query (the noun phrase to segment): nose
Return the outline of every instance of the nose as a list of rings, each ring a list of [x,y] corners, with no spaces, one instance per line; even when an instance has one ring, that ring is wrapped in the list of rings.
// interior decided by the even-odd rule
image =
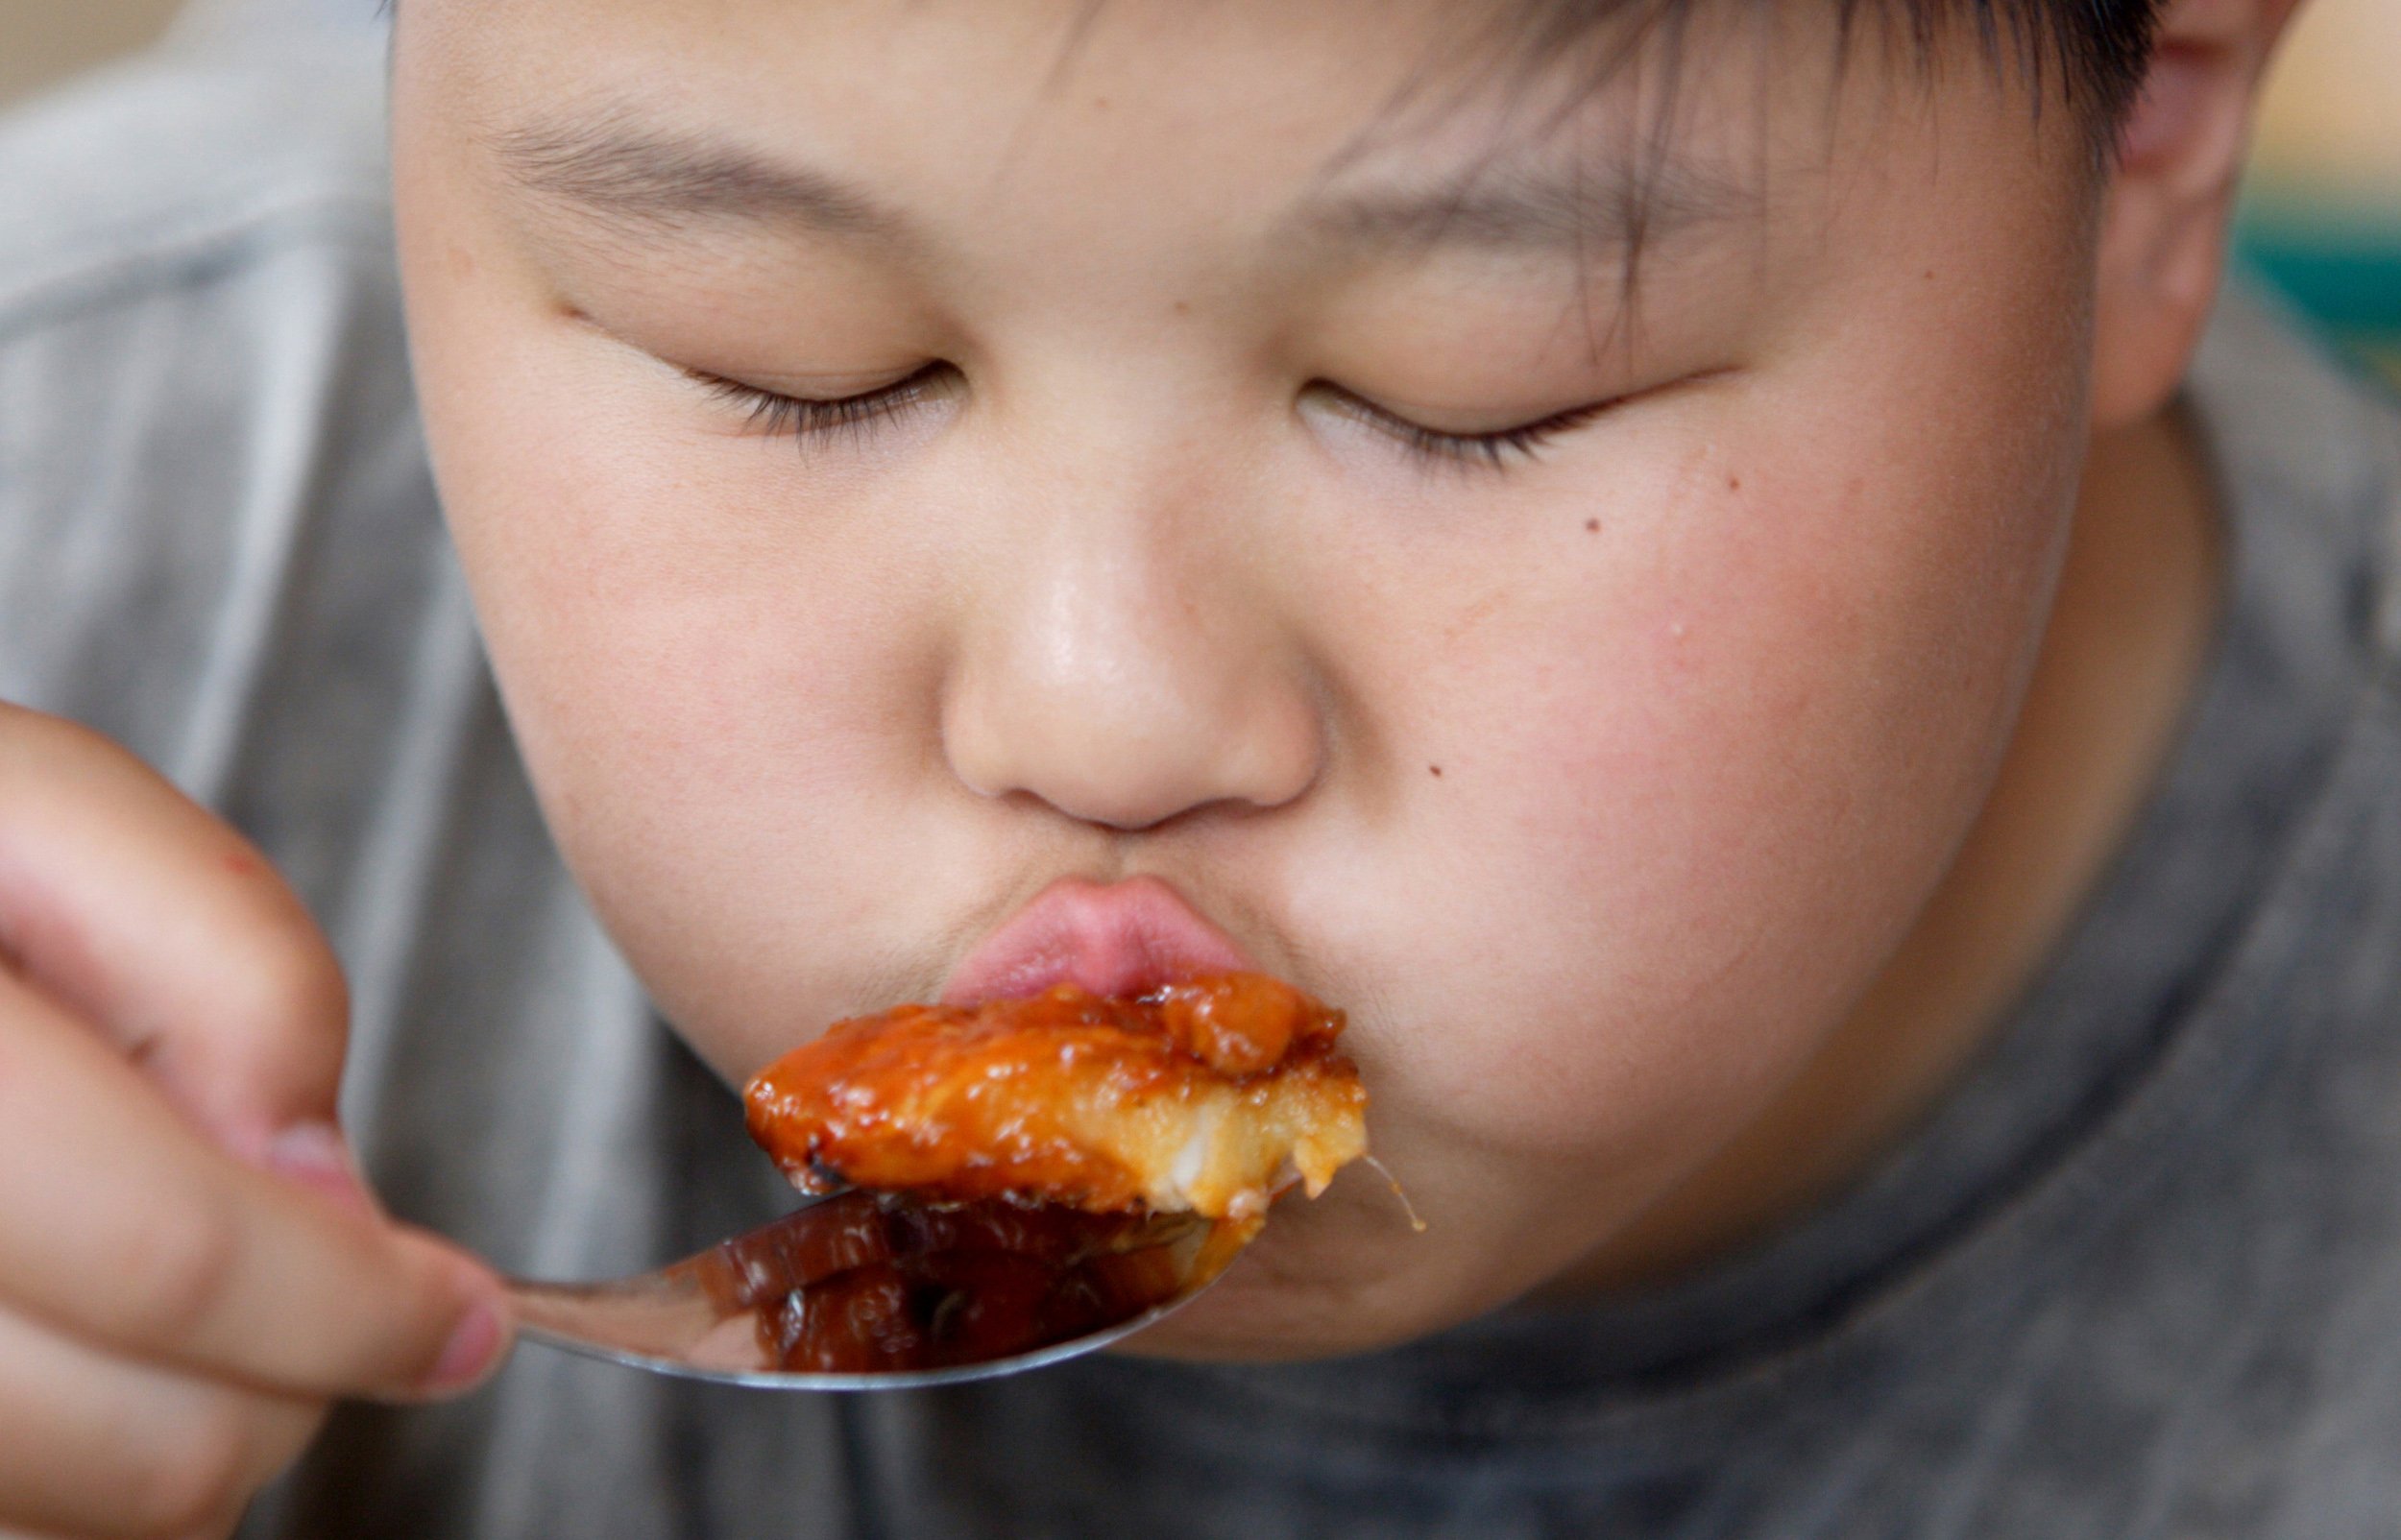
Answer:
[[[986,797],[1024,793],[1079,821],[1124,830],[1146,830],[1212,805],[1276,807],[1298,798],[1319,774],[1323,732],[1303,658],[1277,614],[1273,587],[1251,563],[1212,558],[1208,544],[1180,538],[1167,520],[1121,513],[1053,521],[985,571],[964,618],[943,702],[942,730],[952,769],[961,782]]]

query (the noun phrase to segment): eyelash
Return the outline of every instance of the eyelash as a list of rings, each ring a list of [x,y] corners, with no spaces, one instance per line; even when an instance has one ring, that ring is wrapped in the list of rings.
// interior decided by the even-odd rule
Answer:
[[[1511,464],[1536,461],[1554,440],[1588,423],[1617,403],[1613,400],[1589,402],[1528,423],[1484,433],[1454,433],[1425,427],[1360,397],[1333,386],[1321,385],[1335,400],[1338,409],[1366,425],[1399,442],[1412,454],[1437,465],[1505,470]]]
[[[930,399],[957,370],[937,361],[890,385],[840,398],[797,397],[697,371],[687,371],[715,399],[744,411],[747,430],[762,437],[793,439],[803,444],[857,437]],[[1555,439],[1588,423],[1615,402],[1590,402],[1529,423],[1485,433],[1454,433],[1425,427],[1336,386],[1320,384],[1347,415],[1398,442],[1412,455],[1440,465],[1504,469],[1514,463],[1534,462]]]
[[[848,397],[826,399],[792,397],[698,371],[686,371],[716,400],[745,412],[747,430],[762,437],[791,438],[802,443],[862,437],[869,429],[931,399],[956,371],[948,364],[935,362],[890,385]]]

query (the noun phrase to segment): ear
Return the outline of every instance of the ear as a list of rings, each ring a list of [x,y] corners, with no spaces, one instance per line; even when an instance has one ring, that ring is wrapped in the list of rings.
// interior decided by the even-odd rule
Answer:
[[[2140,96],[2120,134],[2119,156],[2105,201],[2098,254],[2093,425],[2097,434],[2130,425],[2163,409],[2183,377],[2222,277],[2228,226],[2260,84],[2269,56],[2301,0],[2166,0],[2161,9],[2157,46]]]

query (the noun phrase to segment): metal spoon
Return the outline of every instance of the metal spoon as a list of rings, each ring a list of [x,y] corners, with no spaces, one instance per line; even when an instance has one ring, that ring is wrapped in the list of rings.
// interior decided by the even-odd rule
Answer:
[[[802,1209],[652,1273],[588,1285],[510,1280],[518,1319],[527,1338],[560,1349],[662,1374],[774,1390],[867,1391],[952,1385],[1010,1375],[1071,1360],[1128,1338],[1181,1309],[1211,1285],[1258,1228],[1257,1223],[1212,1222],[1191,1215],[1164,1215],[1128,1221],[1103,1247],[1110,1256],[1155,1255],[1173,1267],[1173,1292],[1132,1314],[1068,1337],[981,1360],[901,1369],[830,1371],[783,1367],[774,1330],[777,1310],[841,1272],[825,1244],[829,1205],[857,1204],[867,1195],[855,1193]],[[928,1217],[939,1220],[945,1212],[886,1203],[892,1235],[877,1231],[877,1260],[910,1260],[912,1244],[921,1246]],[[935,1326],[976,1302],[966,1297],[941,1301],[931,1312]]]

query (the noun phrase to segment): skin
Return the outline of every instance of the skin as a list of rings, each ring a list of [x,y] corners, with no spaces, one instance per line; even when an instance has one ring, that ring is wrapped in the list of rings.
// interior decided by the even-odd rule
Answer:
[[[433,2],[404,18],[396,60],[398,188],[420,377],[446,501],[535,782],[571,866],[676,1025],[730,1078],[745,1075],[825,1022],[935,994],[963,951],[1057,878],[1164,878],[1271,969],[1351,1010],[1377,1148],[1430,1227],[1414,1235],[1372,1176],[1279,1218],[1242,1272],[1152,1350],[1261,1358],[1360,1350],[1422,1335],[1565,1276],[1633,1281],[1723,1244],[1855,1167],[1956,1067],[2024,968],[1960,980],[1964,962],[2028,950],[2106,845],[2172,713],[2138,714],[2066,789],[2113,814],[1999,900],[1993,926],[1928,928],[2003,764],[2047,627],[2098,415],[2100,193],[2074,120],[1963,57],[1931,92],[1906,57],[1862,47],[1838,77],[1830,22],[1699,14],[1670,145],[1684,220],[1655,229],[1632,301],[1603,220],[1538,244],[1419,233],[1392,205],[1482,167],[1476,187],[1610,187],[1659,94],[1652,64],[1575,100],[1445,82],[1393,108],[1431,58],[1457,56],[1458,6],[1125,3],[1074,37],[1075,5],[821,3],[795,28],[785,0],[728,0],[704,29],[665,0]],[[625,166],[628,136],[814,178],[813,198],[768,217],[756,170],[738,198],[677,207]],[[926,398],[831,434],[775,437],[688,373],[822,399],[884,386],[938,367]],[[2165,519],[2179,593],[2134,694],[2180,700],[2210,606],[2203,514]],[[1328,384],[1430,427],[1485,431],[1614,403],[1502,466],[1430,459],[1348,409]],[[1766,1212],[1707,1223],[1710,1163],[1779,1119],[1770,1165],[1844,1155]],[[2076,629],[2060,673],[2117,644],[2107,616]],[[1933,1024],[1901,1020],[1906,977],[1932,973]],[[2144,499],[2093,511],[2101,542]],[[2155,431],[2164,380],[2126,424]]]
[[[202,1537],[229,1532],[252,1494],[300,1453],[337,1396],[404,1400],[465,1389],[498,1360],[505,1329],[487,1270],[444,1243],[385,1219],[352,1170],[332,1122],[345,1013],[343,979],[321,933],[258,852],[111,743],[66,723],[0,705],[0,1533],[65,1537]]]
[[[1865,45],[1837,72],[1817,22],[1777,7],[1780,36],[1699,12],[1672,126],[1681,218],[1657,221],[1633,306],[1602,197],[1661,97],[1654,60],[1588,97],[1474,67],[1473,8],[1401,0],[1119,0],[1079,36],[1071,0],[410,0],[395,58],[398,202],[421,379],[443,487],[537,787],[576,873],[680,1029],[736,1078],[828,1020],[937,993],[962,955],[1056,878],[1160,878],[1274,971],[1351,1009],[1377,1148],[1430,1226],[1416,1236],[1370,1173],[1282,1212],[1232,1278],[1147,1350],[1253,1359],[1336,1353],[1407,1339],[1517,1297],[1640,1287],[1738,1246],[1855,1175],[1941,1095],[2064,926],[2151,783],[2204,657],[2216,602],[2215,512],[2173,393],[2209,305],[2249,100],[2289,2],[2182,0],[2117,172],[2096,180],[2066,118],[1949,41],[1931,72]],[[332,1126],[346,1003],[326,942],[260,854],[113,745],[71,725],[0,706],[0,1534],[219,1536],[341,1397],[453,1394],[491,1370],[509,1326],[487,1270],[376,1210]],[[719,157],[712,208],[669,208],[569,153],[597,126],[721,139],[847,185],[775,189]],[[940,360],[914,404],[796,446],[684,372],[823,397],[882,387]],[[1603,402],[1528,455],[1425,459],[1399,425],[1481,433]],[[1550,239],[1502,241],[1548,167],[1581,196],[1532,205]],[[1484,165],[1447,224],[1396,206]]]

